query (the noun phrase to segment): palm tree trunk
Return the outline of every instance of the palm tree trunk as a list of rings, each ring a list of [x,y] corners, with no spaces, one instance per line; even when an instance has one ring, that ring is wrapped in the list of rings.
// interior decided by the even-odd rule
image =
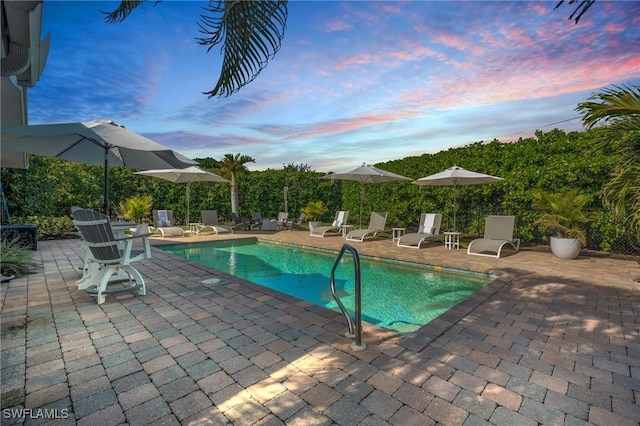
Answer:
[[[238,195],[238,190],[236,182],[236,178],[235,174],[231,174],[231,206],[232,212],[236,214],[239,218],[240,216],[239,210]]]

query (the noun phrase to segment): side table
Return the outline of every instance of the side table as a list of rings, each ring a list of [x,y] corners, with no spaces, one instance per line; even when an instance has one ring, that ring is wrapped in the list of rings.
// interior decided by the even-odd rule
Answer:
[[[393,228],[392,229],[392,240],[395,241],[399,240],[405,233],[406,232],[406,228],[404,227],[395,227]]]
[[[342,237],[345,237],[345,239],[347,235],[354,227],[354,225],[350,225],[344,224],[345,225],[341,225],[341,231]]]
[[[451,250],[455,246],[456,250],[460,248],[460,244],[459,240],[461,233],[462,232],[444,232],[445,239],[444,240],[444,244],[445,248]]]
[[[189,223],[189,231],[188,231],[190,236],[197,235],[199,234],[198,227],[199,224],[200,226],[200,223]]]

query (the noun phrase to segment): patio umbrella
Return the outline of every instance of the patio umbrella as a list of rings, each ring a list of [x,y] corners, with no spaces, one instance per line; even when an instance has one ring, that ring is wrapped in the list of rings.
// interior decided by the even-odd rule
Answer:
[[[360,166],[343,172],[331,173],[321,178],[326,179],[330,179],[349,180],[359,182],[361,187],[360,206],[360,214],[359,218],[360,224],[360,228],[362,228],[362,217],[363,201],[365,193],[365,184],[370,183],[378,183],[394,181],[412,180],[409,178],[379,169],[373,166],[364,163]]]
[[[453,200],[454,204],[454,231],[456,231],[456,194],[458,185],[470,185],[491,183],[503,180],[502,178],[475,172],[470,171],[458,166],[454,166],[442,172],[427,176],[412,182],[418,185],[425,186],[453,186],[454,188]]]
[[[108,165],[124,166],[138,169],[167,168],[184,168],[198,163],[170,149],[127,129],[111,120],[92,120],[94,121],[57,124],[18,126],[1,126],[2,149],[58,158],[90,164],[104,164],[104,196],[103,203],[104,213],[107,214],[109,202],[108,195]]]
[[[214,173],[203,170],[196,166],[192,166],[182,169],[174,169],[152,170],[137,172],[134,173],[136,174],[155,177],[176,183],[186,183],[186,205],[187,209],[186,224],[189,227],[189,220],[190,184],[193,182],[230,182],[230,181]]]

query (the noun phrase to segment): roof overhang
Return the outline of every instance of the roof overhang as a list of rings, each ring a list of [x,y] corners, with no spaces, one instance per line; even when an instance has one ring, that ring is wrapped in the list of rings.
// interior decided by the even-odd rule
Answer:
[[[1,39],[0,47],[1,69],[1,93],[0,124],[5,125],[28,125],[27,88],[33,87],[40,78],[45,67],[49,49],[50,35],[41,40],[41,31],[43,0],[36,1],[2,0],[0,10]],[[26,154],[2,149],[0,160],[0,167],[27,168]]]

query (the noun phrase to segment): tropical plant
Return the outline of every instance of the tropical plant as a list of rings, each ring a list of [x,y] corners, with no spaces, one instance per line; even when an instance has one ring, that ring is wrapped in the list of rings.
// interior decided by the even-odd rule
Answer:
[[[12,240],[4,239],[0,242],[0,273],[4,276],[20,276],[28,272],[29,269],[38,266],[38,265],[33,256],[34,251],[21,245],[20,241],[20,237],[16,237]]]
[[[582,114],[582,121],[589,130],[598,124],[606,125],[595,148],[613,147],[621,155],[621,160],[615,164],[610,181],[603,187],[603,204],[614,212],[623,222],[628,222],[631,228],[640,236],[640,92],[640,86],[631,84],[605,89],[599,93],[592,94],[587,102],[580,103],[576,109]]]
[[[237,0],[212,0],[204,9],[206,13],[201,15],[199,24],[200,32],[207,36],[197,38],[199,43],[208,47],[207,52],[222,42],[223,62],[218,81],[212,90],[204,93],[210,97],[219,96],[229,96],[255,79],[280,49],[288,18],[288,0],[255,1]],[[125,20],[135,9],[144,4],[146,0],[122,0],[116,9],[110,12],[104,12],[106,23],[119,23]],[[586,11],[591,7],[595,0],[568,0],[568,4],[578,3],[576,10],[568,17],[577,23]],[[566,0],[559,0],[555,8],[560,7]],[[162,0],[155,0],[156,4]]]
[[[579,240],[584,247],[586,244],[586,235],[584,231],[584,226],[591,220],[584,214],[584,208],[588,204],[592,197],[576,189],[572,189],[565,193],[553,193],[539,190],[533,191],[534,209],[540,210],[543,214],[535,223],[539,225],[542,229],[553,232],[560,238],[575,238]]]
[[[225,154],[223,158],[219,161],[221,175],[230,179],[231,183],[230,185],[231,189],[231,211],[239,216],[238,189],[237,176],[241,173],[247,172],[248,170],[245,164],[251,162],[256,162],[252,157],[239,154]]]
[[[323,214],[327,212],[328,208],[323,201],[317,200],[319,201],[309,201],[306,206],[300,209],[300,212],[306,216],[309,221],[315,221],[319,219]]]
[[[119,206],[121,216],[127,219],[139,224],[143,223],[145,219],[149,217],[153,201],[153,197],[150,195],[142,195],[129,198],[122,202]]]

